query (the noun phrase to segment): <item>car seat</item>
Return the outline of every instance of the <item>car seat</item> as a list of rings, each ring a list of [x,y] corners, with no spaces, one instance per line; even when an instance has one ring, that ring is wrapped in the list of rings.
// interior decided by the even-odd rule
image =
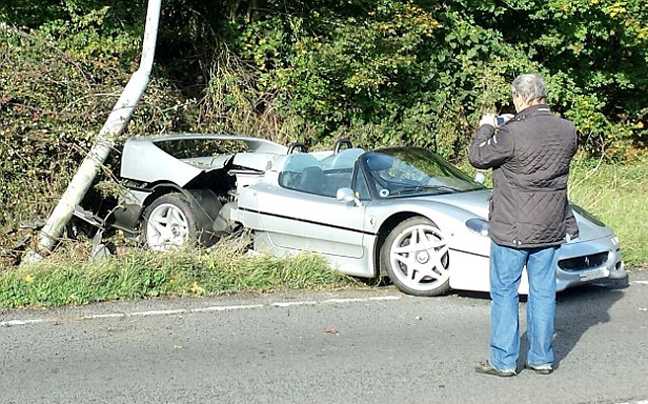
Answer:
[[[325,193],[326,187],[327,178],[322,169],[318,166],[310,166],[305,168],[304,168],[298,188],[306,192],[313,193],[321,195]]]
[[[296,153],[285,156],[281,171],[279,175],[279,184],[284,187],[292,189],[301,189],[300,185],[301,181],[300,180],[303,172],[307,167],[314,166],[319,167],[319,163],[316,158],[306,153]]]

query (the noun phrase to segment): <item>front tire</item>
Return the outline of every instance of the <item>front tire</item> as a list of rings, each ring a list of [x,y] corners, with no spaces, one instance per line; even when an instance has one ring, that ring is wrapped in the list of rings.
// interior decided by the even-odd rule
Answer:
[[[449,265],[450,261],[448,244],[439,228],[427,218],[417,216],[405,220],[394,227],[386,238],[381,250],[381,261],[388,274],[390,279],[402,292],[417,296],[435,296],[447,293],[450,289],[449,283],[450,277]]]
[[[162,196],[158,198],[150,205],[145,209],[143,226],[145,241],[148,247],[153,250],[160,251],[165,251],[179,248],[190,240],[197,240],[197,222],[195,213],[192,210],[189,203],[179,193],[170,193]]]

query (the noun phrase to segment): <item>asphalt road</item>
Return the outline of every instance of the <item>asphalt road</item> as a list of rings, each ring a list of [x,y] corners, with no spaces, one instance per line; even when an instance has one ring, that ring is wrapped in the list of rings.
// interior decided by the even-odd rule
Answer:
[[[592,286],[571,290],[559,295],[556,335],[557,370],[550,376],[540,376],[526,370],[511,380],[476,374],[472,365],[488,356],[489,300],[483,296],[451,295],[432,299],[403,296],[392,288],[376,290],[165,300],[102,304],[83,307],[41,311],[20,310],[0,313],[0,403],[402,403],[574,403],[648,403],[648,271],[633,271],[628,289],[612,290]]]

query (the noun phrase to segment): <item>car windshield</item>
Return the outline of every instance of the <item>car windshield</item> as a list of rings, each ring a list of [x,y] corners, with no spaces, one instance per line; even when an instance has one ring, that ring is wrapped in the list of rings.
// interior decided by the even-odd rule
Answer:
[[[365,170],[373,193],[380,198],[395,198],[409,196],[463,192],[484,189],[482,185],[476,182],[467,174],[447,162],[436,154],[428,150],[420,148],[389,148],[366,153],[361,158],[361,163]]]

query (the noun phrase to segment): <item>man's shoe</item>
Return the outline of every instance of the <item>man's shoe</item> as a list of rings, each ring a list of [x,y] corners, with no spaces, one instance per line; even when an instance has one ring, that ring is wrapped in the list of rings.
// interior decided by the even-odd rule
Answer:
[[[524,368],[532,370],[538,374],[545,375],[551,374],[553,371],[553,369],[551,365],[531,365],[527,363],[525,363]]]
[[[512,369],[504,370],[500,370],[495,368],[487,361],[485,362],[481,362],[475,365],[475,371],[479,373],[493,375],[501,377],[512,377],[517,374],[516,370]]]

